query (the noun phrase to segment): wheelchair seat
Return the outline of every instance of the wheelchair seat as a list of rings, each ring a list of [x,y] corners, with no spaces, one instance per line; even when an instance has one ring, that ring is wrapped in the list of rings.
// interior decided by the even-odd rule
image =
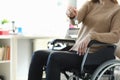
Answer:
[[[87,51],[84,56],[81,66],[82,67],[78,70],[75,69],[68,71],[74,73],[72,74],[74,75],[70,76],[66,73],[67,71],[63,71],[62,73],[66,76],[67,80],[80,80],[77,78],[80,78],[84,80],[89,80],[92,75],[94,72],[100,65],[101,64],[109,60],[111,60],[115,59],[114,53],[116,48],[116,46],[112,44],[104,43],[94,40],[92,40],[89,44],[87,50]],[[50,42],[48,42],[48,49],[56,50],[60,50],[67,51],[74,45],[75,41],[76,40],[64,39],[56,39]],[[89,54],[89,51],[92,45],[93,46],[95,45],[103,45],[105,46],[94,53],[92,53],[96,55],[94,56],[93,56]],[[49,46],[52,45],[52,47]],[[62,48],[57,48],[60,47]],[[64,48],[63,46],[64,44]],[[60,44],[62,45],[59,45]],[[72,78],[74,79],[71,79]]]

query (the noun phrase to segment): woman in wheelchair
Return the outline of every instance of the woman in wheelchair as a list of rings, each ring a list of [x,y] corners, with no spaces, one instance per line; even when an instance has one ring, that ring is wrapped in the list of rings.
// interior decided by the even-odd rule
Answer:
[[[86,1],[86,3],[78,10],[74,7],[73,6],[69,6],[66,12],[66,16],[67,15],[69,19],[71,24],[74,24],[74,20],[77,19],[78,21],[78,23],[82,23],[81,29],[80,30],[78,34],[78,37],[75,43],[72,48],[67,51],[63,51],[45,50],[41,50],[35,51],[32,57],[31,63],[29,69],[28,80],[42,80],[43,68],[45,65],[46,67],[46,80],[60,80],[60,74],[62,71],[63,70],[67,70],[76,69],[80,70],[81,65],[82,63],[83,57],[86,52],[88,45],[91,40],[95,40],[100,42],[112,44],[116,44],[119,42],[120,36],[120,7],[117,1],[118,0],[88,0],[90,1]],[[91,48],[89,52],[88,52],[91,59],[86,63],[90,65],[96,64],[99,65],[100,63],[110,59],[114,59],[115,58],[113,53],[111,54],[109,54],[109,48],[107,53],[105,52],[104,52],[102,48],[105,46],[95,46],[91,47]],[[101,53],[97,52],[99,51],[103,51],[103,52]],[[106,50],[108,49],[106,48],[104,49]],[[104,56],[101,56],[102,55]]]

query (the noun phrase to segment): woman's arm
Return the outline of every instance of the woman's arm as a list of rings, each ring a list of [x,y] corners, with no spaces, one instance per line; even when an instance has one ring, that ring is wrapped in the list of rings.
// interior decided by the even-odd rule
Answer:
[[[78,10],[78,13],[76,17],[78,21],[79,24],[84,18],[85,18],[89,11],[91,3],[92,2],[88,1]]]
[[[88,12],[88,7],[90,2],[88,0],[79,10],[79,12],[75,7],[69,6],[66,12],[66,14],[69,18],[70,19],[70,23],[72,23],[74,25],[75,24],[74,19],[76,17],[79,23],[82,21]]]
[[[112,43],[117,43],[120,39],[120,9],[113,18],[111,22],[111,28],[109,33],[102,33],[92,32],[88,35],[91,35],[90,37],[92,38],[90,39],[101,41],[99,42]]]

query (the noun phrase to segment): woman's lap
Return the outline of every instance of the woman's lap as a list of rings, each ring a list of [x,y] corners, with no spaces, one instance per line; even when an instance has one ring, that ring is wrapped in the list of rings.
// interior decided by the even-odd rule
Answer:
[[[82,58],[82,56],[80,56],[77,54],[75,53],[77,52],[63,51],[57,51],[43,50],[38,50],[40,51],[35,51],[35,53],[33,55],[34,61],[36,58],[36,62],[37,61],[42,65],[46,65],[46,64],[48,60],[48,59],[49,54],[51,58],[51,56],[55,59],[56,63],[59,63],[60,64],[62,68],[79,68],[81,64]]]
[[[77,52],[64,51],[55,51],[51,53],[49,57],[51,57],[49,60],[53,60],[55,64],[58,64],[59,65],[61,69],[68,69],[79,68],[80,70],[81,61],[82,63],[82,57],[84,56],[79,56],[79,55],[75,53]],[[50,61],[48,61],[48,62],[49,62]]]

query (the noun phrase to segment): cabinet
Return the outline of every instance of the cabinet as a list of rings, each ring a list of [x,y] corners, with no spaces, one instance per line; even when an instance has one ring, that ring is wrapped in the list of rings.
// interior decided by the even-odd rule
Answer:
[[[10,48],[10,59],[8,60],[0,60],[0,75],[3,75],[5,80],[27,80],[28,69],[29,67],[29,63],[31,59],[32,51],[32,40],[34,39],[23,36],[11,35],[10,35],[8,36],[0,36],[0,44],[9,46]]]
[[[3,36],[0,36],[0,44],[6,45],[10,47],[10,59],[8,60],[0,60],[0,75],[3,75],[5,78],[5,80],[27,80],[29,66],[31,59],[33,51],[37,49],[35,49],[36,44],[39,45],[43,46],[43,44],[42,44],[45,40],[50,39],[56,38],[57,37],[41,36],[36,36],[32,35],[34,36],[20,35],[8,35]],[[38,39],[42,40],[42,42],[38,43]]]
[[[11,76],[12,72],[12,56],[11,52],[12,54],[12,49],[13,45],[12,38],[11,36],[0,36],[0,47],[1,45],[4,46],[4,50],[3,55],[0,56],[3,56],[1,61],[0,59],[0,75],[3,75],[5,80],[12,80],[12,76],[11,78],[12,74]],[[8,51],[5,47],[5,46],[9,46],[10,51],[9,49],[10,53],[9,51],[10,55],[10,57],[9,55],[10,59],[3,59],[4,56],[5,56],[6,52],[4,51]],[[1,53],[2,55],[2,52]]]

